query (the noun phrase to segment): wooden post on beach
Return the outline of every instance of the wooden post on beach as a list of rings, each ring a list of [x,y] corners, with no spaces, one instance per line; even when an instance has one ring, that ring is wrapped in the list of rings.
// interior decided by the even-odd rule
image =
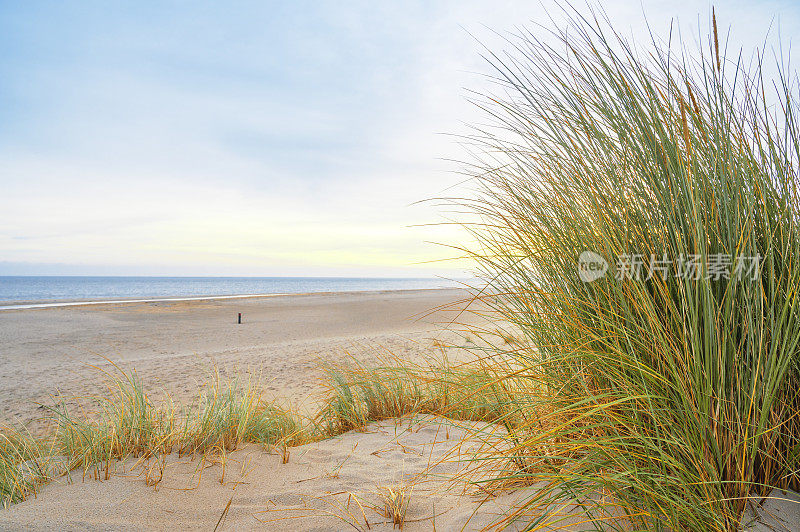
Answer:
[[[241,324],[242,322],[242,314],[240,313],[238,313],[238,324]]]

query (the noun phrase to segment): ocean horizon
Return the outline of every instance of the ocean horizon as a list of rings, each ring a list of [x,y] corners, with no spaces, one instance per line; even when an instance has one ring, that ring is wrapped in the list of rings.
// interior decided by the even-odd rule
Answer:
[[[160,276],[0,276],[0,302],[5,306],[34,302],[93,302],[91,301],[167,298],[171,299],[213,297],[290,294],[325,292],[370,291],[449,288],[461,286],[457,280],[434,278],[378,278],[356,277],[196,277]]]

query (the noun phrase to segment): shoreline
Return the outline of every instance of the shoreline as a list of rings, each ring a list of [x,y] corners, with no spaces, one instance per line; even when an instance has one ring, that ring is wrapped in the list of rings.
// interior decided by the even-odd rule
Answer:
[[[25,310],[96,305],[120,305],[136,303],[173,302],[202,301],[282,297],[293,296],[326,295],[333,296],[340,295],[370,293],[392,293],[403,292],[436,291],[467,290],[463,287],[454,286],[452,287],[430,288],[371,289],[365,290],[332,291],[290,292],[255,294],[192,295],[188,296],[172,296],[162,297],[158,296],[129,299],[102,298],[94,299],[54,299],[32,300],[6,300],[0,301],[0,311]]]
[[[112,305],[137,303],[170,302],[197,301],[252,298],[260,298],[286,296],[295,294],[278,293],[274,294],[253,294],[231,295],[205,296],[172,297],[162,298],[122,299],[72,300],[38,300],[13,302],[9,304],[4,304],[7,302],[0,302],[0,311],[21,310],[26,310],[95,305]]]

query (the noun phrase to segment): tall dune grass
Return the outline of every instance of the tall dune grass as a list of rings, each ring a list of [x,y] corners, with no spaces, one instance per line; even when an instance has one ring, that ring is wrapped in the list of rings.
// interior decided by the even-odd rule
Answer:
[[[495,123],[471,137],[480,155],[469,171],[478,185],[478,199],[466,203],[481,220],[469,226],[481,245],[476,253],[493,295],[485,300],[523,331],[531,347],[514,351],[530,378],[542,381],[541,393],[519,399],[546,414],[546,431],[523,425],[511,433],[517,443],[507,457],[528,465],[501,474],[506,481],[546,482],[524,511],[546,523],[559,523],[559,504],[571,501],[583,505],[599,528],[736,530],[748,501],[756,503],[774,488],[800,488],[800,300],[800,249],[798,189],[800,150],[795,75],[779,58],[775,79],[767,79],[763,51],[756,51],[748,68],[740,55],[728,57],[713,18],[707,47],[696,53],[651,41],[637,50],[604,20],[572,14],[568,25],[540,39],[526,31],[509,40],[510,52],[488,56],[497,73],[498,90],[480,103]],[[612,264],[608,274],[592,283],[578,276],[579,255],[588,249]],[[749,267],[757,256],[758,278],[743,268],[739,275],[719,276],[707,266],[730,256],[732,274],[738,264]],[[616,261],[625,256],[644,262],[642,277],[628,276]],[[674,263],[672,271],[647,275],[653,257]],[[682,257],[702,266],[687,278],[676,271]]]

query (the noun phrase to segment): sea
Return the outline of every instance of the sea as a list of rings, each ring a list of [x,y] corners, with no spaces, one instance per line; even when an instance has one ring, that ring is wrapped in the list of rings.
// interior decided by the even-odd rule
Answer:
[[[182,300],[239,297],[243,296],[324,292],[371,291],[446,288],[462,286],[461,281],[436,278],[357,278],[335,277],[146,277],[70,276],[0,276],[0,310],[72,305],[93,302],[158,300]]]

